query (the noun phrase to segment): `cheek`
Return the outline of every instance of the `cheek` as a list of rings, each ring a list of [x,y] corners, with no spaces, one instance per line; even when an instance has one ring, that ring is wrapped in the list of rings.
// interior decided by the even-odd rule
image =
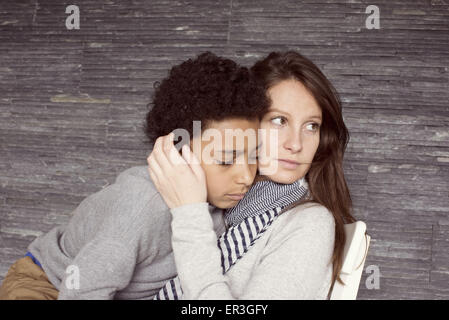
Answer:
[[[255,178],[257,172],[258,166],[257,162],[256,164],[253,164],[249,165],[250,170],[253,178]]]
[[[259,140],[262,143],[261,154],[272,158],[276,158],[277,153],[278,155],[279,148],[282,144],[282,142],[285,138],[285,134],[286,133],[281,130],[271,129],[272,130],[268,130],[264,131],[264,134],[261,134]]]
[[[210,190],[211,192],[211,187],[215,185],[215,173],[213,169],[210,165],[206,165],[203,163],[202,162],[201,166],[203,170],[205,175],[208,194]]]
[[[219,168],[214,168],[212,171],[210,167],[209,169],[206,173],[207,189],[208,193],[209,196],[214,197],[221,196],[226,193],[225,188],[230,185],[229,181],[227,180],[229,179],[227,174],[223,174]]]
[[[315,155],[319,145],[320,140],[319,135],[316,137],[311,138],[306,146],[307,153],[307,157],[311,160],[313,159]]]

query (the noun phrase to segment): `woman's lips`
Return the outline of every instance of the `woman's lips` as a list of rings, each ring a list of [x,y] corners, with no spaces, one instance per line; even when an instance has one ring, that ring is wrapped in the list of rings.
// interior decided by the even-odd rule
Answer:
[[[226,194],[226,197],[227,195],[230,199],[238,201],[242,199],[243,198],[245,194]]]
[[[284,168],[289,169],[295,169],[301,164],[297,162],[292,160],[282,159],[277,159],[278,161]]]

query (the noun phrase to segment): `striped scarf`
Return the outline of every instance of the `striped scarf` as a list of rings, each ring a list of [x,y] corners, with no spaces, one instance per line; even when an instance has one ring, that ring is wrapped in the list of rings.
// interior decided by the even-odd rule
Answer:
[[[234,207],[226,211],[225,216],[226,223],[229,228],[218,238],[217,245],[221,252],[221,262],[224,274],[239,260],[262,235],[272,223],[276,217],[288,207],[309,195],[307,182],[303,178],[291,184],[281,184],[268,180],[259,181],[254,183],[243,199]],[[178,276],[168,281],[154,298],[154,300],[173,300],[182,299],[182,290],[179,278]]]
[[[252,186],[243,199],[235,206],[227,210],[225,214],[225,219],[228,226],[236,226],[249,217],[255,216],[271,208],[281,207],[285,207],[303,197],[307,191],[307,184],[303,178],[291,184],[282,184],[274,182],[270,180],[265,180],[259,181],[252,185]]]

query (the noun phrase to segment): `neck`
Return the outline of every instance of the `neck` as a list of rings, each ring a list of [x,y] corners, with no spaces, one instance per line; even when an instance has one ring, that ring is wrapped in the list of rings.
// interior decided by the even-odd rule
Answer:
[[[259,181],[270,180],[269,178],[263,175],[257,175],[254,180],[254,183]]]

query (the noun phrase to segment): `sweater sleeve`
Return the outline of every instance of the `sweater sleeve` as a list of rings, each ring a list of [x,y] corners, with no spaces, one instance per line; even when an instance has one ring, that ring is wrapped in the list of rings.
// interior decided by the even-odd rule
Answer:
[[[226,277],[222,274],[221,259],[221,253],[217,245],[217,236],[213,229],[213,222],[208,209],[208,202],[194,203],[171,209],[172,215],[172,244],[175,261],[183,293],[183,299],[189,300],[202,299],[217,299],[230,300],[235,299],[232,295]]]
[[[132,277],[136,263],[136,255],[130,247],[121,240],[100,236],[87,243],[67,268],[64,277],[61,282],[58,300],[77,300],[81,299],[108,300],[112,300],[116,292],[121,290],[127,286]]]
[[[227,277],[222,274],[221,253],[217,245],[217,238],[212,229],[210,218],[207,212],[207,203],[196,203],[172,209],[173,218],[172,223],[172,242],[175,260],[185,299],[217,299],[221,300],[246,299],[311,299],[323,285],[333,251],[334,233],[334,218],[324,207],[313,207],[288,215],[285,226],[276,229],[270,238],[258,264],[255,268],[241,296],[237,297],[233,296]]]

